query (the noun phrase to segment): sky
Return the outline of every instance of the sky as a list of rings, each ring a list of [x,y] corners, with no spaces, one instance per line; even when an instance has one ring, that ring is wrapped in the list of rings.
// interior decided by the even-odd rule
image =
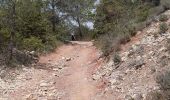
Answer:
[[[84,25],[91,29],[94,29],[94,23],[90,21],[83,24]],[[76,26],[78,26],[78,23],[76,21],[72,20],[71,19],[71,23]],[[100,3],[100,0],[97,0],[94,5],[96,6],[97,5]],[[95,13],[96,11],[96,9],[94,9],[93,8],[92,13]]]
[[[94,27],[94,23],[92,22],[88,22],[84,24],[89,27],[91,29],[95,28]],[[95,2],[95,6],[99,4],[100,4],[100,0],[98,0]],[[96,9],[94,9],[93,8],[92,13],[95,13],[96,11]]]

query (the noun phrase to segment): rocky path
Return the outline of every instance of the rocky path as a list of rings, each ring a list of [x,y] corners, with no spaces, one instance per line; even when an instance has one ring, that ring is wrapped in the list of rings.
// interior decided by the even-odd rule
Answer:
[[[69,100],[88,100],[93,99],[90,97],[92,97],[96,94],[97,90],[94,83],[92,82],[90,82],[90,78],[89,67],[94,67],[94,65],[90,64],[91,62],[92,61],[98,58],[96,50],[92,45],[92,43],[88,42],[87,43],[83,42],[81,42],[76,43],[72,43],[76,45],[72,46],[64,46],[58,50],[59,56],[61,57],[65,56],[63,57],[68,61],[66,66],[68,66],[68,69],[65,70],[62,74],[63,74],[62,77],[59,77],[57,83],[58,81],[59,88],[65,92],[67,96],[62,100],[64,100],[68,99]],[[50,58],[52,57],[48,57],[46,58]],[[54,61],[56,59],[55,57]],[[53,61],[52,58],[51,60]],[[60,53],[61,51],[62,53]],[[61,54],[63,53],[63,55]]]
[[[98,83],[92,80],[92,74],[95,70],[97,68],[100,66],[100,61],[97,61],[100,55],[98,50],[93,46],[92,42],[74,42],[71,44],[62,46],[54,52],[50,54],[40,57],[40,59],[39,64],[34,67],[31,67],[27,68],[23,66],[23,68],[16,70],[10,71],[9,74],[4,76],[10,76],[12,73],[17,75],[12,79],[9,78],[11,77],[3,77],[0,82],[0,99],[5,100],[3,99],[10,100],[95,100],[95,98],[97,94],[101,89],[101,88]],[[102,85],[101,82],[100,85]]]

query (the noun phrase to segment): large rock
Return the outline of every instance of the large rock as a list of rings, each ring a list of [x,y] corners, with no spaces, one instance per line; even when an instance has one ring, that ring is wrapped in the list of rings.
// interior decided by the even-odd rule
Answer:
[[[41,82],[43,83],[40,83],[40,87],[46,87],[50,86],[50,83],[45,82]]]

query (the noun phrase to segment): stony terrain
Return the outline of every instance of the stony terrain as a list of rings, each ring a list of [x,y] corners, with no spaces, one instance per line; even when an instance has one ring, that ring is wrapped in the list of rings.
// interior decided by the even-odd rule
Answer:
[[[101,91],[101,87],[97,87],[99,83],[92,80],[91,76],[93,71],[99,66],[101,61],[97,61],[100,55],[100,52],[93,46],[92,42],[72,42],[74,43],[62,46],[53,53],[43,56],[40,57],[39,63],[31,67],[28,67],[22,66],[22,68],[15,68],[7,70],[1,70],[0,87],[0,100],[89,100],[94,99],[96,94]]]
[[[170,39],[170,30],[163,34],[159,34],[159,26],[161,22],[157,21],[159,22],[153,22],[147,27],[143,30],[138,32],[136,36],[132,38],[130,42],[125,45],[122,45],[121,50],[119,53],[119,55],[121,59],[121,63],[117,65],[111,59],[106,65],[99,68],[97,72],[93,75],[94,80],[100,80],[104,78],[104,79],[109,81],[108,87],[104,89],[106,90],[98,97],[101,98],[107,98],[104,96],[108,93],[112,93],[113,96],[114,94],[114,98],[109,100],[146,100],[145,98],[148,92],[156,90],[159,91],[159,86],[155,81],[156,74],[157,75],[169,69],[170,61],[169,63],[170,55],[170,48],[168,48],[168,44]],[[170,11],[168,11],[164,13],[170,17]],[[169,26],[170,24],[170,19],[166,22]]]

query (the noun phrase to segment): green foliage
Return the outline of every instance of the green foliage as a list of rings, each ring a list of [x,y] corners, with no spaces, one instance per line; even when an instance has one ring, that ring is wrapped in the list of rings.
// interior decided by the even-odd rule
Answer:
[[[150,92],[146,95],[146,99],[144,100],[165,100],[162,94],[163,93],[161,93],[157,91],[152,91]]]
[[[101,4],[97,7],[96,13],[96,17],[94,25],[95,29],[95,36],[98,36],[95,38],[100,38],[100,34],[101,36],[105,35],[107,36],[109,34],[112,43],[111,44],[115,44],[112,42],[119,41],[115,43],[119,43],[123,43],[124,44],[130,41],[130,37],[136,35],[136,31],[143,29],[149,22],[145,21],[150,17],[150,9],[154,7],[152,5],[148,3],[144,4],[139,1],[135,1],[135,2],[128,1],[124,2],[123,0],[101,0]],[[105,49],[106,47],[114,48],[114,47],[112,47],[113,45],[109,46],[107,46],[105,47],[103,44],[108,44],[104,42],[107,38],[105,39],[101,39],[104,41],[100,44],[103,45]],[[102,41],[100,39],[96,39],[98,40]],[[119,47],[117,46],[116,46],[114,45],[116,47]]]
[[[160,1],[162,0],[152,0],[152,2],[154,5],[155,6],[159,6],[160,5]]]
[[[170,98],[170,71],[167,71],[162,74],[157,75],[156,78],[156,82],[159,84],[163,94],[163,97],[166,99],[159,99],[162,100],[169,100]]]
[[[116,65],[120,64],[121,60],[122,61],[120,56],[116,53],[115,53],[113,57],[114,64]]]
[[[24,38],[22,45],[24,49],[26,49],[32,51],[42,51],[44,47],[43,43],[42,45],[42,40],[38,38],[34,37],[29,37],[31,38]]]
[[[161,0],[162,7],[163,5],[165,9],[170,9],[170,1],[168,0]]]
[[[170,53],[170,39],[167,39],[167,41],[166,45],[169,55]]]
[[[111,42],[112,44],[111,40],[110,42],[108,38],[107,40],[105,40],[101,49],[103,53],[104,56],[108,56],[110,53],[112,49]]]
[[[51,16],[49,15],[51,14],[48,6],[48,2],[40,0],[33,0],[35,1],[29,0],[18,0],[14,2],[8,0],[6,1],[1,1],[0,10],[0,34],[2,39],[0,40],[4,43],[2,43],[6,49],[8,47],[11,36],[11,32],[13,31],[14,32],[13,41],[12,39],[15,48],[22,50],[33,50],[38,51],[51,50],[55,48],[60,42],[58,41],[60,41],[57,36],[61,36],[61,34],[68,34],[68,27],[66,27],[66,23],[62,22],[64,23],[55,22],[56,24],[56,30],[54,33],[51,27],[52,25],[52,23],[50,21]],[[10,17],[14,15],[10,15],[13,13],[14,14],[15,12],[15,17]],[[12,8],[11,5],[15,5],[15,9]],[[62,37],[66,37],[66,35],[62,35]],[[57,14],[56,17],[58,18]],[[15,22],[15,23],[12,22],[16,21]]]
[[[159,27],[159,30],[160,34],[165,33],[168,29],[168,25],[165,23],[161,23]]]
[[[140,5],[136,11],[137,21],[140,22],[146,21],[147,17],[148,19],[149,14],[149,10],[148,9],[152,8],[148,5],[141,5],[141,7]]]
[[[57,47],[58,46],[62,44],[60,40],[57,40],[56,36],[47,36],[46,38],[46,42],[44,44],[44,49],[45,51],[43,52],[50,52],[56,49]]]
[[[125,43],[129,42],[131,37],[130,34],[123,34],[119,36],[119,40],[121,44],[125,44]]]
[[[164,90],[170,90],[170,71],[168,71],[163,74],[158,75],[156,78],[156,81],[159,85],[160,83],[161,88]]]
[[[164,15],[160,15],[159,20],[160,21],[162,21],[163,22],[168,20],[168,16],[163,14]]]

